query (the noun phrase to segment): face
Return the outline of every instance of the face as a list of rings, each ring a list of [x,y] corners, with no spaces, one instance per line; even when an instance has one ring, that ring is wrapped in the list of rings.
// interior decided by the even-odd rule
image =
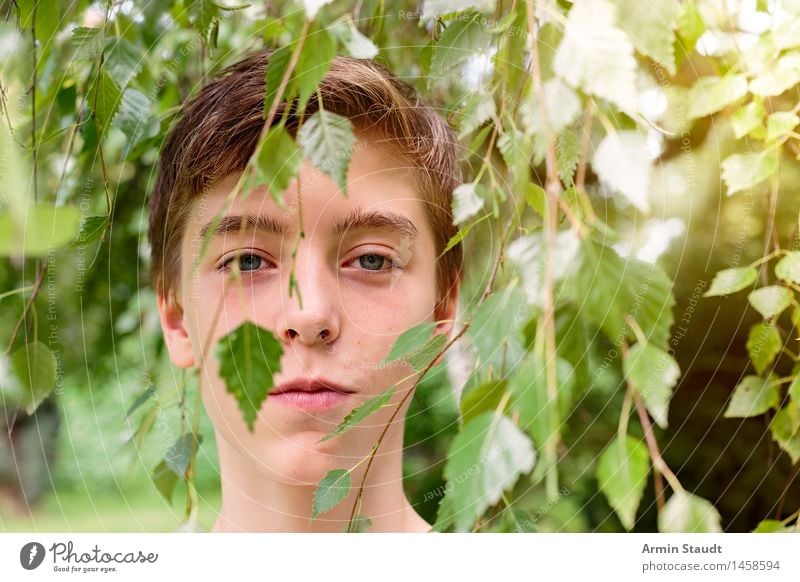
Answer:
[[[358,141],[348,171],[347,198],[329,177],[305,161],[297,177],[281,195],[281,205],[262,187],[228,202],[238,176],[231,176],[194,201],[181,246],[182,273],[179,290],[180,307],[159,297],[162,327],[173,363],[182,367],[200,367],[202,399],[218,435],[272,478],[287,482],[315,484],[332,468],[351,468],[369,453],[397,406],[419,377],[405,364],[378,365],[402,332],[420,323],[438,321],[436,333],[450,334],[455,313],[457,286],[448,293],[449,302],[436,312],[436,252],[424,205],[401,161],[365,138]],[[331,381],[353,392],[328,401],[269,396],[262,405],[252,432],[248,431],[234,397],[226,391],[213,350],[218,340],[247,319],[271,331],[284,349],[274,384],[313,378]],[[348,412],[392,386],[397,387],[389,404],[349,431],[323,443],[317,442],[342,421]],[[199,257],[203,230],[222,209],[224,218],[203,256]],[[396,417],[387,436],[402,437],[404,419],[410,396]],[[297,284],[289,295],[291,272]],[[204,345],[210,346],[205,358],[201,356]]]

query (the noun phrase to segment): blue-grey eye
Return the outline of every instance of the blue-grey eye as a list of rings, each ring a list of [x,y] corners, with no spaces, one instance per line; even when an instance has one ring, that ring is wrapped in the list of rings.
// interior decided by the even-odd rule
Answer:
[[[382,255],[374,254],[366,254],[360,256],[359,260],[361,267],[367,270],[375,270],[373,271],[381,270],[385,263],[388,259]]]
[[[262,262],[262,258],[258,255],[250,254],[243,254],[239,256],[239,267],[240,271],[247,271],[256,270],[260,267]]]

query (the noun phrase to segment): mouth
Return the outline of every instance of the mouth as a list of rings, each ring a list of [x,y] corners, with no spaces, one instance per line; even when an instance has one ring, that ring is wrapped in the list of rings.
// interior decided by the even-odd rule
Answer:
[[[270,392],[268,400],[284,405],[309,411],[317,411],[330,409],[344,404],[356,391],[328,380],[319,378],[301,378],[279,384]]]

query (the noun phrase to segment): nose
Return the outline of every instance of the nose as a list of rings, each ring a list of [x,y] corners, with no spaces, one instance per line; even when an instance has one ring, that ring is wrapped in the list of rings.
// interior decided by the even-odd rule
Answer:
[[[340,325],[337,304],[339,294],[336,291],[336,279],[321,259],[310,258],[303,267],[298,259],[296,263],[294,285],[282,285],[280,301],[281,308],[277,329],[279,340],[288,345],[299,344],[311,347],[319,344],[330,345],[339,337]],[[291,297],[288,295],[291,287]]]

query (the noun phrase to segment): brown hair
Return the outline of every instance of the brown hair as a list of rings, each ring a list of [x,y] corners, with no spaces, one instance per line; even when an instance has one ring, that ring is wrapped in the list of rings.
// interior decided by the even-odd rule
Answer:
[[[150,201],[148,234],[151,246],[151,277],[157,292],[168,298],[177,299],[176,289],[180,280],[180,256],[181,242],[193,199],[228,176],[241,173],[257,147],[264,123],[265,72],[272,50],[261,50],[228,67],[181,108],[178,121],[169,133],[161,151],[157,177]],[[414,89],[375,61],[337,56],[319,87],[324,109],[349,118],[356,129],[370,136],[380,137],[391,150],[410,163],[415,183],[425,205],[438,257],[459,228],[453,224],[451,212],[452,192],[462,179],[457,157],[456,142],[450,127],[431,107],[424,103]],[[441,257],[437,265],[437,301],[441,303],[462,275],[463,250],[460,242]],[[295,114],[296,100],[288,103],[286,128],[294,136],[302,120]],[[317,99],[311,98],[304,114],[309,115],[318,109]],[[285,102],[279,105],[272,125],[278,123],[287,106]]]

